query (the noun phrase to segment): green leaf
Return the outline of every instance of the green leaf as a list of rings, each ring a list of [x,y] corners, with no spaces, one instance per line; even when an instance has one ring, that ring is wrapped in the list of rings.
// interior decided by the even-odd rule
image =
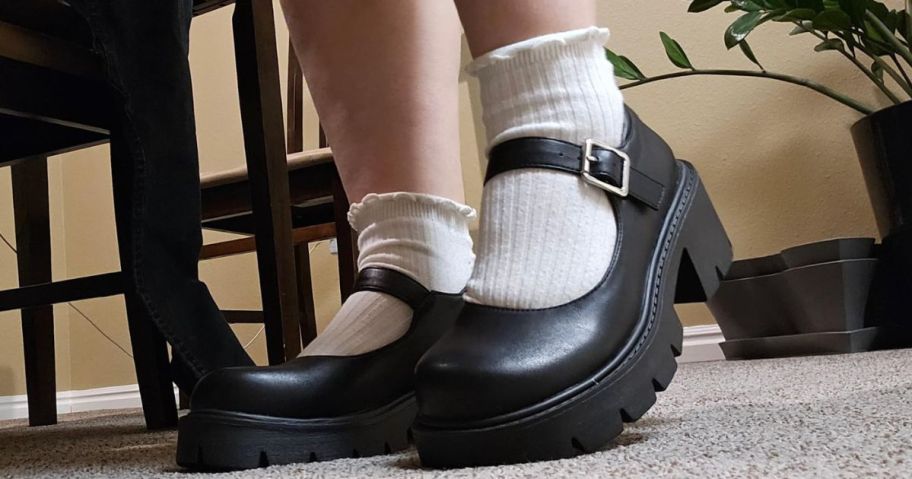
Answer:
[[[783,9],[787,8],[787,0],[760,0],[764,7],[770,10]]]
[[[820,12],[824,10],[823,0],[796,0],[795,3],[796,8],[808,8]],[[858,0],[863,1],[865,0]]]
[[[759,23],[763,16],[762,12],[749,12],[739,18],[729,26],[725,33],[724,39],[726,47],[730,49],[745,39],[748,35]]]
[[[641,71],[637,68],[635,64],[626,57],[618,55],[605,47],[606,58],[613,64],[615,75],[622,78],[630,80],[642,80],[646,78]]]
[[[797,35],[805,33],[809,33],[809,30],[812,30],[812,22],[808,21],[800,21],[798,25],[788,34],[791,35]]]
[[[848,14],[840,10],[834,10],[826,10],[816,16],[813,20],[813,25],[815,29],[825,31],[839,31],[851,29],[852,23]]]
[[[728,5],[724,10],[725,13],[732,13],[738,11],[742,11],[737,6],[733,5]]]
[[[905,22],[905,39],[908,44],[912,45],[912,4],[912,0],[907,0],[907,6],[905,11],[906,15]]]
[[[695,0],[688,6],[688,12],[692,13],[696,13],[705,11],[710,9],[720,4],[726,0]]]
[[[833,50],[844,51],[844,45],[842,40],[837,38],[832,38],[822,42],[814,47],[814,51],[820,52],[828,50]]]
[[[877,62],[874,62],[871,67],[871,71],[875,76],[877,78],[882,82],[884,78],[884,70],[881,64]]]
[[[801,8],[787,11],[786,13],[780,16],[775,18],[776,21],[785,21],[789,22],[793,21],[812,20],[817,16],[817,12],[811,9]]]
[[[860,36],[861,43],[863,47],[862,49],[867,54],[874,56],[881,56],[893,53],[885,47],[885,39],[876,32],[871,31],[865,36]]]
[[[843,40],[846,46],[853,56],[857,55],[856,54],[856,49],[859,45],[854,36],[850,34],[846,35],[839,35],[839,38]]]
[[[865,5],[867,10],[868,10],[884,23],[889,28],[895,27],[893,19],[891,17],[891,12],[883,3],[872,0],[867,0]]]
[[[680,44],[664,32],[660,32],[660,37],[665,50],[665,52],[670,61],[677,67],[685,69],[694,69],[686,54]]]
[[[761,70],[765,71],[765,69],[762,65],[757,59],[751,48],[745,39],[738,44],[743,54],[752,62],[758,66]]]
[[[750,0],[731,0],[733,5],[744,11],[754,12],[755,11],[759,11],[764,7]]]
[[[852,24],[859,27],[863,25],[864,19],[864,13],[866,9],[866,2],[857,0],[838,0],[839,8],[849,16]]]
[[[878,29],[873,26],[869,21],[865,20],[864,23],[864,30],[867,36],[871,39],[877,42],[884,43],[887,41],[881,34]]]

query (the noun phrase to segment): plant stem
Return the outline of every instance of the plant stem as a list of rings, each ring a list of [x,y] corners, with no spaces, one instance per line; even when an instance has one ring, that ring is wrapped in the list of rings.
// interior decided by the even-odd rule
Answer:
[[[912,65],[912,52],[901,42],[896,37],[883,23],[876,15],[869,11],[865,11],[865,17],[878,31],[896,50],[899,55],[910,65]]]
[[[903,102],[893,91],[889,89],[885,83],[879,78],[868,68],[858,60],[856,56],[848,52],[843,48],[839,48],[838,51],[852,63],[862,72],[895,104]],[[810,33],[825,42],[828,38],[824,35],[812,29],[809,29],[799,22],[793,22],[807,33]],[[902,88],[912,95],[912,89],[907,90],[907,85],[904,85],[903,82],[899,82]],[[878,60],[875,56],[868,54],[872,59]],[[894,71],[889,73],[896,79]],[[847,42],[846,38],[842,38],[843,42]],[[884,66],[883,62],[881,60],[881,66]]]
[[[885,83],[874,74],[871,70],[866,67],[855,57],[846,54],[845,56],[875,84],[876,84],[881,91],[895,104],[901,103],[902,101],[893,91],[889,89]],[[896,72],[892,72],[892,68],[885,64],[880,59],[873,55],[872,58],[875,62],[879,62],[885,71],[889,70],[892,77]],[[900,81],[900,86],[905,89],[905,87]]]
[[[912,85],[912,79],[910,79],[901,63],[898,60],[895,54],[891,53],[890,56],[899,71],[908,84]]]
[[[906,15],[906,38],[912,38],[912,0],[906,0],[906,9],[905,7]],[[910,43],[906,42],[906,46]]]
[[[887,72],[902,89],[912,98],[912,86],[909,85],[904,78],[901,77],[891,66],[878,56],[871,57],[873,61],[881,66],[885,72]],[[895,103],[901,102],[903,100],[899,100]]]
[[[866,115],[872,113],[873,109],[852,98],[842,94],[820,84],[807,80],[789,75],[765,71],[714,69],[689,70],[654,76],[622,85],[621,89],[630,88],[658,81],[674,78],[698,75],[754,77],[772,79],[805,87],[815,91]]]

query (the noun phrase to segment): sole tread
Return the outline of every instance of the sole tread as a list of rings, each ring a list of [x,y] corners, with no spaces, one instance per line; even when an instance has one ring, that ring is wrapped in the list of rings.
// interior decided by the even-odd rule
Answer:
[[[183,467],[208,470],[240,470],[284,464],[322,461],[343,458],[358,458],[401,451],[408,447],[408,430],[414,420],[417,409],[414,399],[407,397],[369,416],[351,416],[356,419],[341,421],[330,430],[321,422],[314,423],[303,420],[297,422],[281,418],[253,418],[235,413],[215,412],[192,413],[180,419],[176,462]]]

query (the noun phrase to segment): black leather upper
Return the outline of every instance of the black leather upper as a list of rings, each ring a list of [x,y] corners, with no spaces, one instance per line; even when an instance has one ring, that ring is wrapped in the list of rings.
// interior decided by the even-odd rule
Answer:
[[[591,384],[622,361],[634,347],[635,330],[648,326],[644,313],[653,299],[647,286],[648,269],[657,253],[657,243],[673,194],[664,194],[675,187],[677,177],[676,164],[670,147],[628,110],[627,134],[621,149],[629,155],[633,169],[641,174],[645,190],[631,185],[630,197],[623,198],[607,193],[612,202],[617,220],[617,241],[611,266],[599,284],[587,294],[571,302],[551,308],[531,310],[517,310],[467,303],[452,329],[428,351],[417,366],[416,374],[419,420],[424,425],[475,424],[482,425],[548,406]],[[492,148],[488,177],[509,169],[525,167],[569,168],[577,172],[579,146],[572,147],[578,157],[571,161],[554,153],[553,140],[517,139],[512,145]],[[633,192],[651,197],[660,190],[658,203],[654,206],[636,197]],[[591,244],[591,248],[612,246]],[[613,180],[609,170],[605,177]]]
[[[388,404],[412,392],[414,388],[413,369],[419,358],[452,324],[462,305],[461,294],[446,294],[428,291],[414,280],[399,272],[381,268],[366,268],[359,273],[356,289],[383,292],[401,299],[415,309],[411,326],[404,336],[382,348],[357,356],[304,356],[276,366],[227,368],[210,373],[202,379],[192,395],[190,411],[215,410],[297,419],[336,417],[371,410]]]

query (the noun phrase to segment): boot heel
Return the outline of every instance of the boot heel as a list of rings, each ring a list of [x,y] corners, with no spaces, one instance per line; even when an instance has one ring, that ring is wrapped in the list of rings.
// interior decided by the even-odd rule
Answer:
[[[677,285],[675,295],[675,303],[693,303],[704,302],[711,298],[719,287],[721,280],[727,273],[732,261],[732,247],[724,228],[698,175],[694,189],[693,199],[684,219],[679,240],[682,250]],[[691,164],[684,162],[690,174],[697,175]]]

